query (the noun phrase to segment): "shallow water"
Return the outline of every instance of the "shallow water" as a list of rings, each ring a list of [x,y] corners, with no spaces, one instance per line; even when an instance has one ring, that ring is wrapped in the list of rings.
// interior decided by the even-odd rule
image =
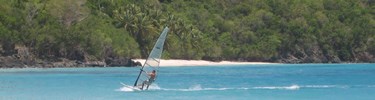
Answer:
[[[224,66],[205,66],[183,67],[161,67],[156,82],[148,91],[132,91],[122,85],[121,83],[132,85],[140,69],[134,68],[117,67],[115,68],[64,68],[42,69],[0,69],[0,100],[143,100],[147,99],[166,100],[195,100],[209,99],[222,100],[247,100],[251,99],[270,100],[358,100],[375,100],[375,64],[276,64],[272,65],[246,65]]]

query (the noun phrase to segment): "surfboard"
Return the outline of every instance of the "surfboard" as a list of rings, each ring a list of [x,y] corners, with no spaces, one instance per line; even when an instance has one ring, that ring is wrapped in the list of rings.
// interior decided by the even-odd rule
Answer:
[[[132,90],[135,91],[141,91],[141,89],[137,87],[129,85],[122,83],[121,84],[127,88]]]

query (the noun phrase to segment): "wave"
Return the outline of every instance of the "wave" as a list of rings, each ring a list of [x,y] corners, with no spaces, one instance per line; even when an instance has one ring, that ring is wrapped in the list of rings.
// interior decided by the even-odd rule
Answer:
[[[300,86],[296,85],[292,85],[290,86],[273,86],[259,87],[254,87],[254,89],[279,89],[292,90],[296,90],[300,89]]]
[[[300,85],[302,86],[298,85],[292,85],[290,86],[272,86],[258,87],[254,87],[254,89],[276,89],[291,90],[307,89],[316,89],[331,88],[348,88],[353,87],[355,86],[343,85]]]
[[[201,85],[194,85],[188,88],[184,89],[180,89],[166,88],[162,88],[157,85],[158,84],[153,84],[152,86],[151,84],[148,90],[152,91],[156,91],[160,90],[165,91],[198,91],[213,90],[228,90],[232,89],[233,90],[238,89],[242,89],[244,90],[249,88],[202,88]],[[140,90],[128,85],[124,85],[124,86],[118,89],[116,89],[116,91],[131,92],[140,91]]]
[[[375,85],[304,85],[306,86],[302,86],[305,88],[375,88]]]
[[[244,87],[232,88],[228,87],[218,88],[203,88],[200,84],[191,86],[188,88],[177,89],[171,88],[162,88],[157,85],[158,84],[154,84],[149,87],[149,90],[154,91],[214,91],[233,90],[291,90],[310,89],[322,89],[329,88],[327,89],[338,88],[348,88],[361,87],[374,88],[375,86],[375,85],[365,85],[357,86],[339,85],[299,85],[281,86],[266,86],[248,87]],[[125,86],[121,88],[120,87],[119,91],[124,91],[128,92],[133,91],[138,91]]]
[[[304,88],[347,88],[350,86],[346,85],[305,85]]]
[[[244,90],[245,89],[249,89],[247,88],[202,88],[201,85],[197,84],[199,85],[194,85],[186,89],[172,89],[164,88],[160,88],[160,90],[173,91],[200,91],[215,90],[233,90],[238,89],[236,90],[240,89]]]

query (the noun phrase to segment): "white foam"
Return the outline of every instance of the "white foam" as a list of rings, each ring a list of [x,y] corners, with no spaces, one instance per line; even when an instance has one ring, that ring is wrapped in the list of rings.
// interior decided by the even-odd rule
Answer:
[[[130,92],[137,91],[141,91],[141,90],[135,87],[121,83],[121,84],[124,86],[118,89],[115,90],[117,91]],[[155,84],[150,85],[148,89],[149,90],[162,90],[158,85],[154,83]]]
[[[166,88],[162,88],[157,85],[158,84],[152,84],[154,85],[150,85],[149,90],[154,90],[171,91],[215,91],[232,90],[240,90],[257,89],[277,89],[292,90],[296,90],[300,89],[300,86],[296,85],[286,86],[274,86],[258,87],[248,88],[244,87],[238,88],[201,88],[203,87],[199,84],[188,87],[190,88],[180,89]],[[121,88],[118,90],[120,91],[130,92],[135,91],[135,90],[126,86],[125,86]]]
[[[189,90],[202,90],[202,88],[200,84],[196,85],[194,85],[190,87],[189,86]]]
[[[185,89],[179,89],[167,88],[163,88],[157,87],[159,86],[150,89],[150,88],[148,89],[153,90],[157,90],[172,91],[200,91],[215,90],[221,90],[236,89],[234,88],[201,88],[203,87],[199,84],[191,86],[189,88]]]
[[[300,86],[296,85],[292,85],[290,86],[272,86],[258,87],[254,87],[254,89],[279,89],[292,90],[296,90],[300,89]]]
[[[291,85],[293,86],[286,87],[286,89],[291,90],[296,90],[300,89],[300,86],[296,85]]]
[[[121,88],[116,90],[117,91],[131,92],[136,91],[140,91],[140,89],[129,85],[127,85],[123,83],[120,83],[124,86],[122,87]]]
[[[161,88],[155,83],[154,83],[150,85],[148,89],[151,90],[160,90]]]
[[[198,91],[205,90],[200,86],[202,85],[197,84],[199,85],[194,85],[190,87],[187,89],[171,89],[161,88],[161,90],[172,91]]]
[[[303,87],[312,88],[329,88],[338,87],[335,85],[307,85]]]
[[[186,89],[176,89],[160,88],[160,90],[169,91],[216,91],[231,90],[247,90],[250,88],[243,88],[245,87],[239,88],[204,88],[199,84],[195,85],[193,85]]]
[[[349,86],[345,85],[306,85],[301,87],[305,88],[349,88]]]
[[[350,86],[344,85],[301,85],[303,86],[297,85],[293,85],[289,86],[273,86],[257,87],[252,88],[255,89],[277,89],[292,90],[298,90],[302,88],[317,88],[315,89],[324,88],[350,88]]]
[[[136,91],[134,89],[124,86],[119,89],[116,90],[118,91],[131,92]]]
[[[149,90],[154,90],[171,91],[215,91],[232,90],[241,90],[258,89],[262,89],[279,90],[298,90],[302,88],[313,88],[317,89],[322,88],[349,88],[349,86],[345,85],[299,85],[281,86],[268,86],[252,87],[248,87],[232,88],[228,87],[218,88],[205,88],[203,87],[199,84],[190,86],[189,88],[184,88],[180,89],[176,88],[162,88],[157,85],[158,84],[152,84],[154,85],[150,85]],[[133,89],[125,86],[121,88],[120,87],[119,91],[124,91],[128,92],[135,91],[137,91]],[[364,87],[368,87],[372,88],[375,87],[375,85],[367,85]]]

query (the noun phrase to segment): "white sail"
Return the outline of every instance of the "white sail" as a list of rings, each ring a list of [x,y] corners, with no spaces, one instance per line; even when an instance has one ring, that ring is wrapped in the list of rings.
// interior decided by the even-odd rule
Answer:
[[[166,38],[167,34],[167,33],[169,30],[168,26],[167,28],[166,26],[155,44],[151,52],[145,62],[143,66],[141,67],[140,72],[138,76],[136,82],[135,80],[134,86],[136,86],[140,88],[142,90],[147,90],[150,84],[142,84],[149,79],[149,77],[148,73],[151,73],[154,69],[157,72],[159,68],[160,60],[163,49],[164,42]]]

